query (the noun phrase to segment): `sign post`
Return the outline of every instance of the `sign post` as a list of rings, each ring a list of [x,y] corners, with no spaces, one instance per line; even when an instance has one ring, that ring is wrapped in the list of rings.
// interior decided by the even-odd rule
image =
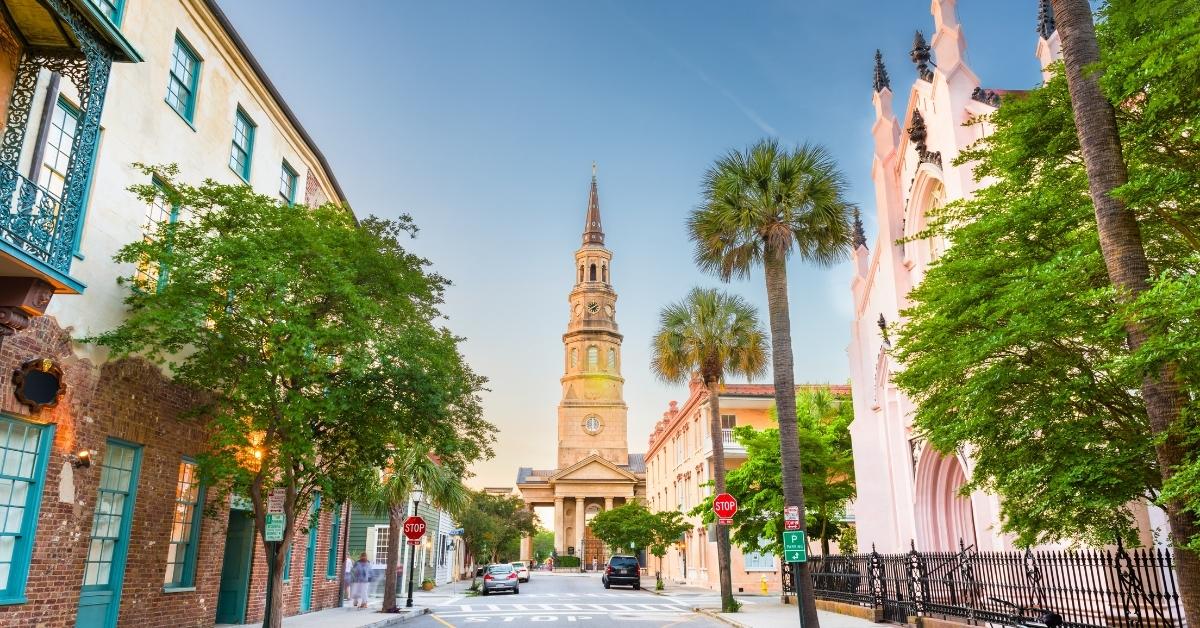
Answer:
[[[718,524],[723,525],[728,525],[733,523],[732,517],[736,514],[738,508],[737,499],[727,493],[721,493],[714,498],[713,504],[712,508],[718,519]]]
[[[413,594],[413,583],[416,546],[420,545],[420,540],[424,535],[426,531],[426,523],[422,517],[414,515],[409,517],[404,521],[402,530],[410,546],[409,555],[409,561],[407,577],[408,583],[408,598],[406,602],[406,607],[411,608],[413,604],[412,596]]]
[[[286,527],[286,516],[282,514],[265,514],[265,527],[264,540],[267,542],[278,542],[282,541],[285,527]]]
[[[799,575],[802,564],[807,562],[807,546],[805,530],[789,530],[783,532],[784,556],[785,561],[792,564],[792,581],[793,589],[796,593],[800,624],[801,628],[805,627],[804,608],[804,599]],[[785,524],[787,521],[788,512],[785,508]],[[798,523],[798,508],[796,510]]]

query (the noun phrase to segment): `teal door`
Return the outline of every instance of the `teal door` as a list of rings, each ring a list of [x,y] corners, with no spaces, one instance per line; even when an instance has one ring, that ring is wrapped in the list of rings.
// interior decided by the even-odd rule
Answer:
[[[240,510],[231,510],[230,514],[221,573],[216,612],[216,623],[241,624],[245,622],[254,538],[254,523],[252,512]]]
[[[308,536],[308,542],[303,580],[302,594],[300,612],[308,612],[311,608],[315,555],[317,541],[319,518],[320,494],[316,494],[310,516]]]
[[[117,622],[130,533],[130,521],[133,513],[140,462],[141,448],[132,444],[110,439],[107,443],[100,471],[100,485],[93,520],[77,617],[77,628],[114,628]]]

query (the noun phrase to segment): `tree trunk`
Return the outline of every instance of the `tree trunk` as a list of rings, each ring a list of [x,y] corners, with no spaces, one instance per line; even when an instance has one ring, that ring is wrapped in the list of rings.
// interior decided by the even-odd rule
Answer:
[[[790,332],[790,320],[787,285],[786,258],[779,252],[773,252],[769,246],[764,265],[771,333],[773,378],[781,449],[782,479],[785,505],[798,507],[801,530],[806,530],[806,520],[795,399],[794,368]],[[816,611],[814,592],[807,563],[799,563],[795,572],[799,590],[797,594],[802,605],[806,628],[819,628],[819,618]]]
[[[721,426],[719,394],[720,378],[717,374],[705,373],[704,377],[709,399],[710,421],[710,434],[712,442],[713,477],[717,495],[726,492],[723,435]],[[732,591],[729,526],[716,523],[719,579],[723,612],[736,612],[736,606]]]
[[[386,612],[397,612],[396,591],[398,582],[397,571],[401,555],[400,533],[404,518],[404,506],[393,503],[389,505],[388,550],[386,561],[382,609]],[[402,500],[401,504],[407,502]]]
[[[1148,288],[1149,269],[1136,216],[1112,191],[1127,182],[1127,171],[1122,152],[1114,109],[1102,92],[1096,74],[1088,69],[1101,59],[1088,0],[1052,0],[1057,26],[1062,42],[1064,62],[1076,128],[1088,178],[1090,195],[1094,206],[1102,252],[1109,277],[1123,303],[1130,303]],[[1148,416],[1151,432],[1156,438],[1156,458],[1164,482],[1170,479],[1178,467],[1186,461],[1188,452],[1178,439],[1165,437],[1179,418],[1185,400],[1178,384],[1175,364],[1168,364],[1143,379],[1141,390]],[[1188,625],[1200,626],[1200,556],[1183,546],[1200,531],[1196,516],[1186,510],[1180,500],[1170,500],[1165,505],[1176,551],[1178,582]],[[1148,339],[1147,331],[1139,320],[1126,320],[1125,327],[1129,349],[1134,352]]]

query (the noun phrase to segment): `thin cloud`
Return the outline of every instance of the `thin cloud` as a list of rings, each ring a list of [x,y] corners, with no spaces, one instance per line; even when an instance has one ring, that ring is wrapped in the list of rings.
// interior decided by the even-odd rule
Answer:
[[[616,5],[609,3],[610,8],[641,36],[647,42],[662,49],[681,66],[701,81],[714,89],[734,106],[751,122],[765,133],[771,136],[778,136],[777,130],[772,126],[754,110],[741,101],[738,97],[710,76],[676,49],[655,36],[650,30],[635,21]]]

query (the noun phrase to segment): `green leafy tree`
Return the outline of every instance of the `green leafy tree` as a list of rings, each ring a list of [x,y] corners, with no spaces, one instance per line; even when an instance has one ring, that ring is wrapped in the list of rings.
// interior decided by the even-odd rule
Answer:
[[[1096,75],[1076,58],[1041,88],[1008,99],[988,122],[996,131],[963,155],[990,184],[972,198],[937,211],[929,233],[944,235],[952,244],[913,292],[905,326],[899,331],[896,355],[905,367],[894,380],[918,402],[914,425],[938,451],[971,450],[975,467],[967,490],[987,489],[1000,495],[1004,528],[1024,544],[1069,540],[1098,544],[1136,540],[1130,502],[1153,501],[1166,505],[1177,549],[1181,595],[1189,622],[1200,621],[1200,570],[1195,521],[1200,505],[1197,414],[1196,303],[1200,303],[1199,260],[1195,230],[1200,221],[1200,147],[1194,129],[1200,128],[1200,106],[1194,96],[1200,84],[1200,15],[1169,0],[1111,0],[1095,26],[1100,48]],[[1097,226],[1097,214],[1121,214],[1132,211],[1142,251],[1149,279],[1145,292],[1114,273],[1111,230]],[[1088,119],[1114,115],[1128,181],[1097,186],[1082,137],[1098,132]],[[1086,39],[1092,24],[1087,8],[1073,7],[1059,18],[1060,35]],[[1170,384],[1184,388],[1177,419],[1163,419],[1163,371],[1175,369]],[[1080,83],[1097,79],[1111,107],[1092,102],[1081,108]],[[1142,338],[1131,343],[1131,322]]]
[[[546,530],[539,530],[535,535],[533,539],[534,561],[541,561],[553,555],[554,549],[554,532]]]
[[[597,513],[588,524],[590,531],[614,553],[642,550],[649,547],[655,540],[654,528],[655,518],[642,502],[632,501],[615,508]]]
[[[499,561],[502,555],[516,556],[521,537],[536,534],[538,530],[538,521],[536,515],[527,509],[521,498],[505,495],[492,495],[482,491],[471,491],[469,503],[460,519],[460,524],[464,529],[463,540],[472,558],[472,571],[481,558],[490,563]]]
[[[651,554],[658,558],[658,568],[656,572],[656,590],[663,590],[664,586],[662,578],[662,562],[669,547],[680,539],[684,533],[691,529],[691,524],[684,520],[683,513],[676,510],[664,510],[653,513],[654,519],[652,523],[653,540],[648,547]]]
[[[166,194],[166,202],[183,207],[178,223],[162,224],[152,236],[124,246],[114,258],[131,272],[119,281],[132,288],[125,299],[129,315],[119,327],[90,340],[109,348],[114,356],[139,355],[168,367],[177,382],[202,392],[203,404],[193,409],[208,425],[207,451],[199,457],[203,476],[210,484],[249,492],[259,533],[263,534],[267,492],[283,489],[286,524],[282,544],[267,544],[267,563],[273,567],[268,625],[278,628],[282,619],[282,561],[316,492],[324,494],[326,504],[342,501],[370,483],[388,459],[391,439],[399,433],[436,442],[441,437],[429,409],[439,407],[447,372],[429,367],[429,360],[457,354],[457,338],[433,325],[446,281],[428,271],[428,261],[404,251],[398,237],[416,232],[408,216],[393,222],[372,217],[359,222],[342,206],[292,206],[244,187],[208,181],[196,187],[175,180],[175,167],[144,169],[167,184],[134,186],[134,190],[147,204]]]
[[[652,342],[651,369],[661,380],[672,383],[684,383],[695,374],[699,376],[707,391],[713,454],[713,477],[718,494],[725,491],[725,463],[720,418],[720,387],[727,375],[753,377],[764,373],[767,352],[765,336],[759,323],[756,309],[742,298],[713,289],[694,288],[682,301],[665,306],[660,315],[660,328]],[[717,530],[719,577],[723,610],[734,613],[737,606],[732,594],[729,533],[724,525]]]
[[[826,267],[848,258],[851,248],[852,205],[846,200],[846,179],[825,149],[809,143],[788,151],[773,140],[763,140],[743,151],[732,151],[717,160],[705,175],[702,206],[689,217],[689,232],[695,246],[695,259],[699,267],[727,281],[734,277],[744,278],[760,265],[764,271],[770,322],[772,364],[776,401],[780,414],[780,436],[786,504],[799,508],[804,520],[805,503],[797,427],[794,421],[794,371],[787,286],[787,259],[794,254],[805,262]],[[798,574],[806,627],[820,628],[808,566],[802,563]]]
[[[796,400],[799,449],[805,462],[803,480],[808,508],[806,526],[809,536],[821,540],[823,556],[830,555],[829,541],[837,540],[843,532],[846,508],[855,495],[853,459],[849,428],[853,413],[850,398],[834,395],[827,390],[800,390]],[[782,543],[784,498],[778,429],[756,430],[750,426],[735,427],[734,436],[746,449],[746,461],[728,474],[728,490],[740,503],[735,515],[733,540],[746,552],[768,551],[782,556]],[[691,511],[702,516],[707,524],[714,520],[711,495]]]

